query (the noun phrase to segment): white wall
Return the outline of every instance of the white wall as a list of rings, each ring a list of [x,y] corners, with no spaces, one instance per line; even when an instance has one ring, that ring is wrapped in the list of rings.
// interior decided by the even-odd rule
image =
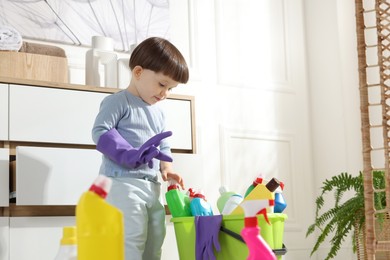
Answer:
[[[323,180],[342,171],[357,173],[361,168],[360,122],[358,102],[357,61],[353,1],[287,0],[260,1],[256,0],[187,0],[172,0],[171,4],[172,24],[172,41],[185,55],[191,67],[191,78],[189,84],[175,88],[175,93],[194,95],[196,108],[197,155],[177,155],[176,169],[184,176],[187,187],[202,188],[217,212],[215,204],[218,197],[219,185],[228,185],[230,189],[242,193],[260,171],[268,177],[276,177],[286,183],[285,195],[288,205],[286,212],[289,216],[285,229],[285,241],[288,251],[284,259],[308,259],[314,237],[305,238],[306,229],[314,219],[314,199]],[[65,49],[69,60],[70,83],[84,84],[84,55],[88,48],[60,45]],[[178,259],[173,227],[168,218],[168,230],[163,259]],[[338,259],[353,259],[347,239],[346,247]],[[313,259],[324,259],[325,247]]]
[[[308,63],[308,71],[311,114],[312,144],[314,186],[316,191],[315,196],[319,195],[319,189],[325,179],[343,172],[347,172],[357,175],[362,168],[362,152],[360,116],[360,104],[358,74],[356,36],[354,1],[334,1],[306,0],[305,5],[305,20]],[[351,239],[347,238],[337,259],[357,259],[352,254],[352,246]],[[324,259],[330,247],[326,245],[320,248],[317,259]]]
[[[355,174],[362,169],[361,154],[359,95],[355,18],[354,1],[306,1],[305,6],[308,53],[308,59],[310,90],[310,99],[311,103],[314,163],[319,172],[315,179],[332,176],[344,170]]]

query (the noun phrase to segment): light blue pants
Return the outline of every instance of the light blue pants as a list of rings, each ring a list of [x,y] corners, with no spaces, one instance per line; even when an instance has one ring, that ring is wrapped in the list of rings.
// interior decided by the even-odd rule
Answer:
[[[107,197],[106,201],[121,210],[124,214],[125,236],[125,252],[126,260],[161,260],[161,250],[166,231],[165,224],[165,210],[160,200],[160,194],[161,184],[142,179],[128,178],[113,178],[112,187]]]

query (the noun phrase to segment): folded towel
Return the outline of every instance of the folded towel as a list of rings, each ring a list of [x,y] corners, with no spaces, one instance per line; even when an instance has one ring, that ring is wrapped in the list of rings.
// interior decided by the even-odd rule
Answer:
[[[12,27],[4,26],[0,26],[0,50],[19,51],[22,45],[22,38],[19,32],[13,28]]]

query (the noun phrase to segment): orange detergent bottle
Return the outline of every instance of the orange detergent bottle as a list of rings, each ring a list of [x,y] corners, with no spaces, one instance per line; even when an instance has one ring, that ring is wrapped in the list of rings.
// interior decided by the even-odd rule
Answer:
[[[77,244],[77,250],[78,260],[124,260],[124,234],[123,213],[119,210],[105,201],[105,199],[111,187],[111,179],[100,174],[87,192],[83,193],[76,207]]]

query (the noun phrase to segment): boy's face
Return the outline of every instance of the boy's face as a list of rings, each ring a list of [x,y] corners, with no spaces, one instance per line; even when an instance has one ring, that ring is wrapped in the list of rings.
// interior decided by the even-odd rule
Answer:
[[[145,102],[151,105],[155,104],[160,101],[166,99],[169,95],[169,91],[180,83],[173,80],[169,77],[161,73],[157,73],[151,70],[145,69],[137,65],[133,70],[133,74],[134,84],[132,87],[130,84],[130,88],[134,88],[132,92],[141,98]]]

